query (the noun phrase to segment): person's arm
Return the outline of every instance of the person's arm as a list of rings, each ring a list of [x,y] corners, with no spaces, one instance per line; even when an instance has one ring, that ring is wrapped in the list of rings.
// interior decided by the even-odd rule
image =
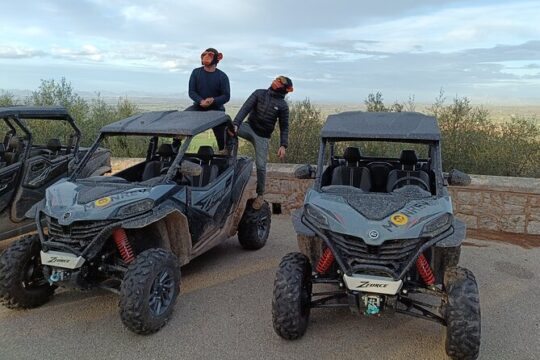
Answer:
[[[238,129],[245,118],[251,111],[255,106],[257,102],[257,91],[254,91],[249,97],[243,105],[235,117],[233,123]]]
[[[194,69],[190,77],[189,84],[189,89],[188,94],[191,99],[197,104],[200,104],[203,99],[197,92],[196,90],[197,86],[197,78],[196,73],[197,69]]]
[[[220,107],[222,106],[230,100],[230,87],[229,80],[226,74],[224,73],[223,72],[220,81],[220,91],[221,95],[214,97],[214,103],[216,107]]]
[[[280,138],[280,146],[287,148],[288,144],[288,138],[289,116],[289,109],[287,104],[286,103],[285,107],[280,110],[279,115]]]

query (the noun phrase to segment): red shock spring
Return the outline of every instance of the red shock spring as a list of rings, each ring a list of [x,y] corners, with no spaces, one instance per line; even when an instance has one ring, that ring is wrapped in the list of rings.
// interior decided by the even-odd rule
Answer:
[[[323,274],[327,272],[333,263],[334,261],[334,256],[330,249],[326,248],[323,253],[317,264],[316,269],[317,273]]]
[[[112,235],[119,252],[124,262],[128,264],[132,262],[135,257],[127,236],[126,231],[122,228],[114,230]]]
[[[434,284],[435,280],[434,275],[427,260],[423,254],[421,254],[418,258],[416,262],[416,266],[419,273],[426,285],[430,286]]]

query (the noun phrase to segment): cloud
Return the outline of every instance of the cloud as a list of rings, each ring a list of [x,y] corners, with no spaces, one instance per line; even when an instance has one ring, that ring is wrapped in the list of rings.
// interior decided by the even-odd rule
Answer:
[[[22,46],[0,45],[0,59],[17,59],[32,58],[44,56],[45,52],[38,50]]]

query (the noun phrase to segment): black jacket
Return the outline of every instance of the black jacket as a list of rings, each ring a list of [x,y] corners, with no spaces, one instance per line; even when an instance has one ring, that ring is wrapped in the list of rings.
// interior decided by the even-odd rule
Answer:
[[[289,110],[287,102],[285,100],[285,95],[277,92],[271,89],[261,89],[255,90],[245,102],[236,116],[234,120],[234,125],[240,126],[245,117],[249,114],[248,121],[254,132],[259,136],[266,138],[270,138],[276,123],[279,119],[280,135],[280,145],[287,147],[288,143],[288,132]]]

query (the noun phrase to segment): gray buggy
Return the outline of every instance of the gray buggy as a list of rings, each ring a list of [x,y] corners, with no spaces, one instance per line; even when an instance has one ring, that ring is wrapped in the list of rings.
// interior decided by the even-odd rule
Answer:
[[[263,248],[268,237],[271,217],[268,203],[256,212],[250,204],[254,181],[250,179],[253,163],[249,157],[237,156],[236,143],[231,155],[215,155],[211,146],[202,146],[194,153],[186,152],[194,136],[219,125],[231,123],[229,116],[220,111],[194,112],[161,111],[141,114],[107,125],[101,129],[99,137],[71,176],[48,188],[45,199],[34,206],[27,215],[35,219],[39,235],[25,238],[13,244],[0,257],[0,301],[9,308],[32,308],[47,302],[57,286],[80,289],[104,288],[120,295],[120,315],[124,324],[135,333],[148,334],[158,331],[170,319],[180,288],[180,267],[237,233],[242,247],[252,250]],[[147,154],[145,159],[110,176],[79,177],[102,141],[119,136],[127,143],[131,137],[147,143]]]
[[[447,180],[442,171],[439,128],[435,118],[417,113],[379,113],[348,112],[329,116],[322,130],[315,185],[307,192],[303,208],[294,213],[293,220],[301,252],[288,254],[282,260],[276,275],[272,308],[274,329],[280,337],[291,340],[299,338],[305,333],[311,308],[348,308],[354,313],[372,316],[397,312],[437,322],[446,327],[446,352],[454,359],[476,359],[480,344],[480,307],[477,283],[471,271],[458,266],[461,244],[465,236],[465,224],[453,216],[452,203],[446,186]],[[401,154],[397,157],[362,155],[376,152]]]
[[[79,147],[81,133],[74,120],[65,108],[54,107],[13,106],[11,107],[0,107],[0,130],[4,130],[3,140],[0,144],[0,240],[21,236],[36,229],[35,221],[26,218],[25,213],[37,202],[43,199],[46,188],[63,177],[69,176],[88,149]],[[111,170],[110,163],[110,151],[100,148],[93,152],[92,156],[81,171],[82,176],[101,175]],[[62,144],[61,135],[56,134],[41,145],[36,139],[36,132],[43,128],[53,128],[59,130],[66,130],[67,141]]]

